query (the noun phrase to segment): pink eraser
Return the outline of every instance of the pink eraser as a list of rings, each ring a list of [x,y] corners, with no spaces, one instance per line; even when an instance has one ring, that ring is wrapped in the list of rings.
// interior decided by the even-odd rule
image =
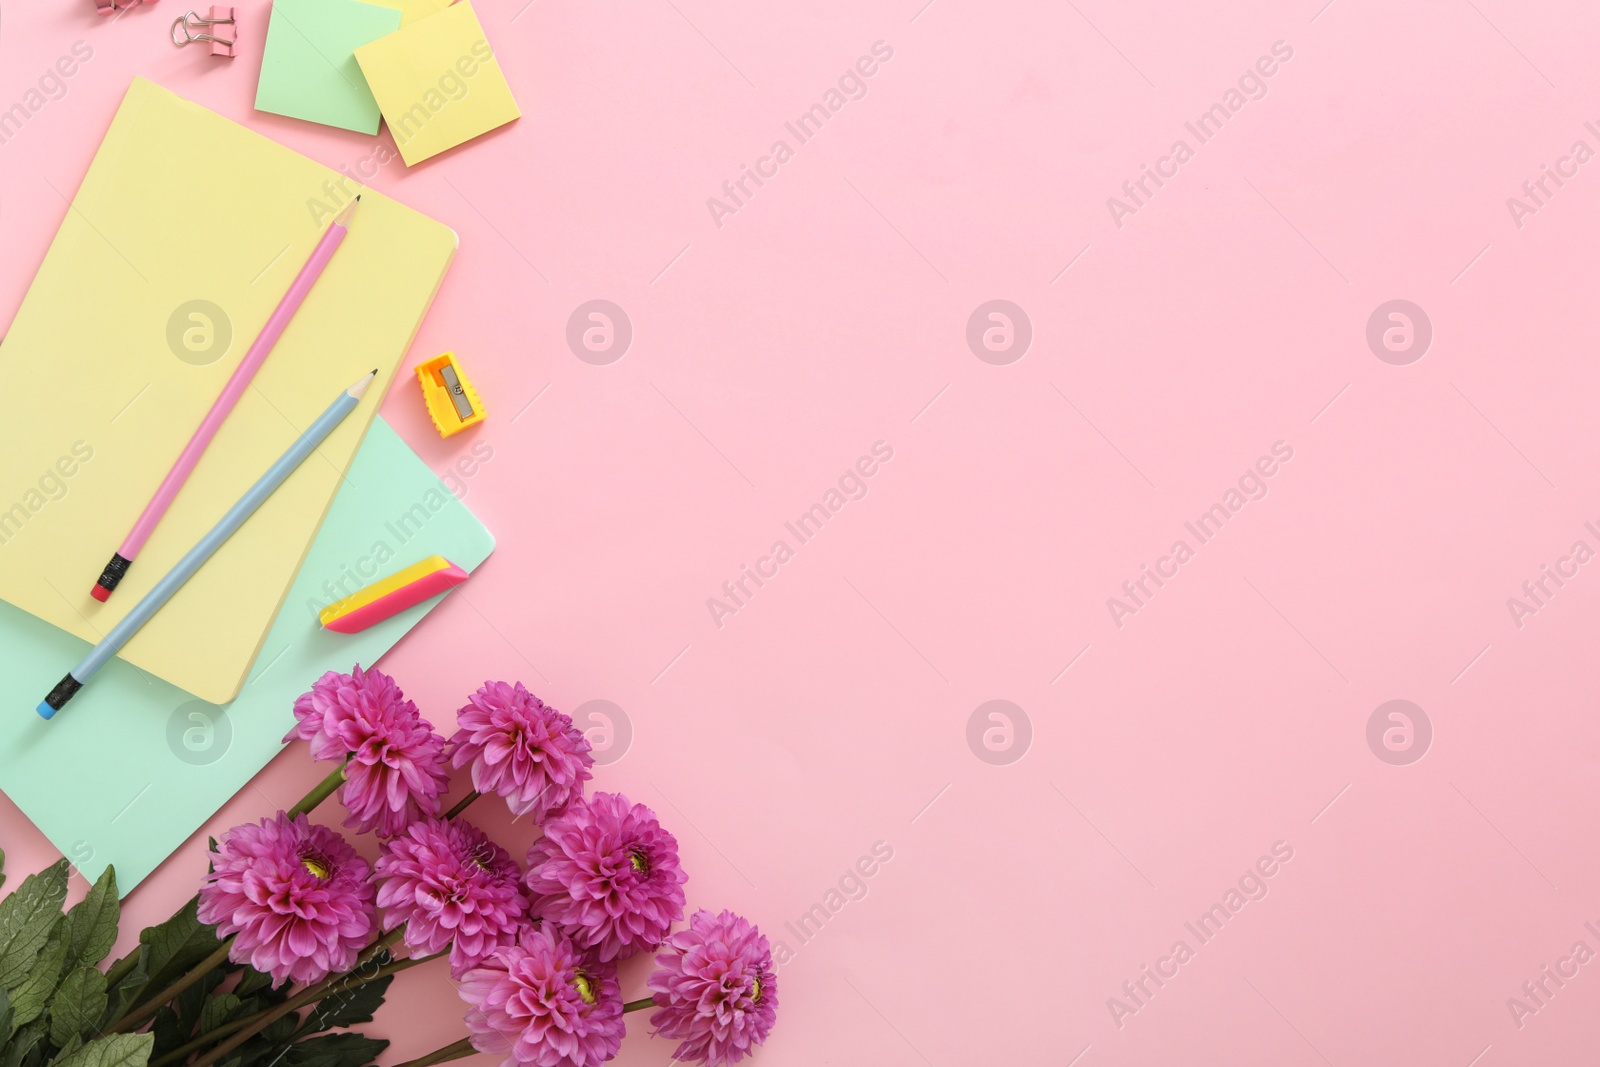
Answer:
[[[361,589],[353,595],[328,606],[319,613],[319,620],[324,628],[341,633],[357,633],[406,609],[449,590],[467,579],[468,573],[441,556],[434,555]]]

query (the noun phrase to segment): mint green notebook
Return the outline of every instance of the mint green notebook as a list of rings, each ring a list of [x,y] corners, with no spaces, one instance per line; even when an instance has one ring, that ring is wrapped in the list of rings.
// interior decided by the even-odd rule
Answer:
[[[279,741],[293,724],[292,703],[323,672],[373,664],[442,599],[436,597],[355,635],[323,631],[316,614],[324,605],[401,568],[438,553],[471,572],[494,550],[493,537],[382,419],[376,418],[355,457],[238,698],[226,705],[209,704],[118,659],[107,665],[53,721],[45,722],[32,711],[38,699],[87,651],[85,642],[0,601],[0,677],[7,707],[0,733],[0,788],[91,882],[112,863],[123,893],[137,885],[283,749]]]

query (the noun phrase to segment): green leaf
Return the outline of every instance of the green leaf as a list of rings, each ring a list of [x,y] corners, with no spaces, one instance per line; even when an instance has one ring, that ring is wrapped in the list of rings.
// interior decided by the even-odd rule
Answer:
[[[271,1008],[278,1007],[288,999],[292,983],[286,981],[282,987],[275,989],[270,986],[255,991],[248,996],[241,994],[239,985],[232,992],[241,999],[241,1014],[249,1015]]]
[[[19,1067],[23,1060],[35,1047],[46,1034],[47,1026],[42,1019],[21,1028],[15,1034],[0,1055],[0,1067]]]
[[[200,923],[197,917],[197,899],[191,899],[178,913],[164,923],[141,931],[140,940],[147,948],[147,958],[144,963],[150,989],[161,991],[215,951],[219,945],[214,926]]]
[[[135,972],[115,985],[110,994],[107,1009],[101,1023],[102,1027],[125,1014],[140,994],[148,990],[148,978],[143,972],[143,962]]]
[[[285,1067],[364,1067],[374,1061],[389,1045],[388,1040],[370,1039],[359,1033],[342,1033],[315,1037],[290,1046],[280,1063]]]
[[[10,1038],[15,1029],[14,1015],[9,996],[4,990],[0,988],[0,1048],[2,1048]]]
[[[98,964],[110,950],[116,938],[120,909],[114,868],[108,865],[83,899],[68,912],[68,967],[74,967],[87,963]]]
[[[273,984],[272,978],[269,974],[258,971],[251,967],[246,966],[240,979],[235,989],[236,994],[242,998],[248,997],[260,991],[272,988]]]
[[[291,1040],[297,1019],[296,1013],[275,1021],[259,1033],[253,1036],[228,1055],[238,1067],[283,1067],[281,1060]],[[217,1067],[228,1067],[227,1063],[221,1063]]]
[[[66,895],[68,865],[65,858],[42,872],[29,876],[13,894],[0,903],[0,987],[14,993],[42,950],[58,918]]]
[[[336,990],[311,1008],[301,1032],[313,1033],[360,1024],[372,1021],[377,1008],[383,1004],[386,991],[395,976],[388,975],[350,990]]]
[[[218,967],[200,979],[178,996],[173,1006],[186,1034],[195,1033],[195,1022],[200,1018],[211,993],[228,977],[223,967]],[[158,1039],[158,1059],[161,1048]]]
[[[98,1028],[98,1023],[106,1008],[108,999],[105,976],[94,966],[86,964],[70,972],[63,980],[51,1005],[50,1018],[50,1033],[52,1044],[65,1047],[70,1038]]]
[[[84,1042],[82,1037],[78,1035],[73,1035],[65,1044],[60,1047],[53,1058],[53,1061],[58,1061],[69,1056],[83,1046]]]
[[[157,1058],[175,1049],[187,1041],[190,1033],[189,1029],[181,1025],[175,1012],[171,1006],[164,1006],[158,1010],[153,1018],[150,1031],[155,1037],[152,1055]]]
[[[223,993],[206,999],[202,1006],[199,1017],[198,1034],[205,1034],[237,1016],[242,1002],[237,996],[231,993]]]
[[[98,1038],[84,1045],[75,1051],[54,1061],[56,1067],[146,1067],[154,1041],[153,1034],[127,1034],[119,1033]]]
[[[299,1023],[298,1013],[291,1012],[273,1021],[260,1032],[259,1039],[267,1045],[277,1047],[286,1044],[291,1038]]]
[[[37,955],[32,966],[12,992],[12,1004],[17,1024],[24,1024],[37,1019],[44,1011],[51,998],[62,975],[67,953],[64,916],[57,914],[52,924],[44,947]]]

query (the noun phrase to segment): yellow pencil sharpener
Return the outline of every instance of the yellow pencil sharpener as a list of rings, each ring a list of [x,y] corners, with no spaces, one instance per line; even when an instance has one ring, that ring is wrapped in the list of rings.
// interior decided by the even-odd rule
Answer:
[[[419,365],[416,371],[426,407],[431,419],[441,436],[447,438],[484,420],[487,413],[476,391],[462,371],[452,352],[447,352]]]

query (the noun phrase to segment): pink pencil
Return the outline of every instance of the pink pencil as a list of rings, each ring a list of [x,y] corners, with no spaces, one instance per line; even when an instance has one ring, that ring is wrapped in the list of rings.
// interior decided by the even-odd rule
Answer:
[[[261,331],[128,534],[91,590],[92,597],[103,602],[109,598],[177,495],[186,480],[331,259],[348,232],[348,223],[361,197],[357,196],[332,222]]]

